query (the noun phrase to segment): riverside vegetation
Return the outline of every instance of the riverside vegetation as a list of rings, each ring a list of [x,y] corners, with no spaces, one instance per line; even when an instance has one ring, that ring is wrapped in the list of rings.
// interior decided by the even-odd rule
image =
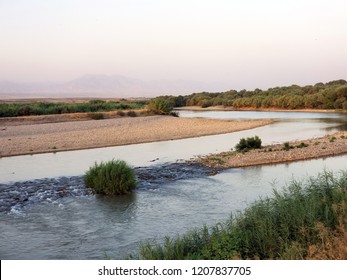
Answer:
[[[272,108],[285,109],[330,109],[347,110],[347,82],[341,79],[324,83],[318,83],[301,87],[297,85],[271,88],[266,90],[256,89],[252,91],[242,90],[239,91],[231,90],[224,92],[211,93],[207,92],[194,93],[186,96],[163,96],[154,98],[150,100],[139,100],[129,101],[125,100],[117,101],[91,100],[87,102],[66,103],[62,102],[40,102],[18,103],[0,103],[0,117],[10,117],[36,115],[58,114],[88,112],[107,112],[121,110],[128,110],[141,109],[146,108],[154,114],[169,115],[174,107],[195,106],[200,106],[204,108],[219,105],[231,107],[231,109],[253,108],[260,109]]]
[[[241,152],[246,152],[252,149],[257,149],[261,148],[261,146],[262,140],[257,136],[253,136],[255,137],[249,137],[245,139],[246,138],[241,138],[239,142],[235,147],[236,151]]]
[[[122,116],[126,114],[121,110],[128,110],[127,116],[136,117],[136,112],[131,110],[144,109],[156,115],[167,115],[172,114],[177,117],[177,113],[172,113],[174,105],[172,101],[162,98],[154,98],[150,100],[146,100],[126,101],[128,100],[118,101],[92,100],[85,102],[41,102],[7,103],[0,103],[0,117],[16,117],[23,116],[46,115],[59,114],[82,113],[89,113],[89,117],[93,119],[103,119],[104,117],[103,112],[117,111],[117,115]]]
[[[145,100],[129,101],[125,100],[121,101],[89,100],[89,102],[75,102],[77,103],[69,102],[70,103],[62,102],[41,102],[19,103],[0,103],[0,117],[15,117],[19,116],[42,115],[58,114],[75,113],[84,113],[103,112],[121,110],[127,110],[142,109],[149,102]]]
[[[220,105],[230,107],[233,109],[252,108],[263,109],[269,108],[288,109],[334,109],[347,110],[347,82],[341,79],[324,83],[317,83],[314,85],[301,86],[295,85],[270,88],[266,90],[256,89],[252,91],[246,90],[231,90],[224,92],[218,92],[214,93],[206,92],[195,93],[184,96],[165,96],[161,97],[173,102],[175,107],[194,106],[200,106],[203,108]]]
[[[84,181],[86,186],[92,189],[95,193],[99,194],[112,195],[120,195],[127,194],[131,193],[136,186],[136,182],[135,173],[133,169],[124,161],[120,160],[113,160],[108,162],[102,162],[99,164],[95,163],[86,173],[84,177]]]
[[[182,259],[203,259],[210,260],[215,259],[219,260],[224,259],[347,259],[347,171],[343,172],[338,176],[326,171],[321,174],[304,182],[292,181],[288,187],[282,193],[275,191],[273,197],[260,200],[250,205],[244,212],[232,216],[224,223],[218,224],[210,228],[206,226],[200,229],[193,230],[173,238],[165,237],[163,243],[142,243],[140,253],[143,259],[163,260]]]

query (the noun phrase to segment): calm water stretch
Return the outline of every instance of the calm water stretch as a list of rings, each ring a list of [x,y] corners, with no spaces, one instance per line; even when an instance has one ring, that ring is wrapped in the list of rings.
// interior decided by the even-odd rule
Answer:
[[[347,120],[346,115],[325,113],[239,112],[198,112],[182,111],[180,117],[198,117],[239,119],[272,118],[276,121],[267,126],[236,133],[146,144],[58,153],[4,158],[0,159],[0,223],[1,230],[0,245],[0,259],[82,259],[125,258],[130,254],[137,254],[139,242],[153,239],[160,240],[166,235],[174,236],[178,233],[183,233],[193,227],[200,227],[205,224],[210,225],[226,220],[232,211],[242,210],[253,201],[260,197],[271,195],[273,188],[280,189],[293,178],[300,179],[314,175],[326,169],[338,172],[346,167],[346,156],[266,166],[225,170],[214,176],[187,171],[188,176],[184,176],[180,179],[144,182],[132,196],[108,198],[91,195],[84,187],[80,176],[96,161],[107,160],[114,158],[124,159],[134,166],[160,168],[161,164],[178,160],[191,158],[198,155],[229,150],[236,144],[241,137],[260,136],[265,144],[316,137],[346,128]],[[2,207],[13,198],[17,199],[18,203],[11,207]],[[41,179],[46,177],[53,178],[62,176],[77,176],[72,178],[58,179]],[[25,198],[22,194],[27,189],[32,189]],[[52,192],[51,188],[56,188],[57,192]],[[67,192],[71,195],[63,195]]]

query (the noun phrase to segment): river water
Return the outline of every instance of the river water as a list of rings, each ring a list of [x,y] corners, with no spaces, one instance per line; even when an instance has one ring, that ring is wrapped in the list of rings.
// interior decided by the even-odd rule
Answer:
[[[239,138],[257,135],[263,139],[264,144],[322,136],[346,128],[346,116],[341,114],[315,113],[272,113],[265,116],[263,112],[237,112],[236,117],[234,112],[180,112],[181,117],[236,118],[273,118],[276,122],[267,126],[236,133],[146,144],[39,155],[0,158],[0,191],[16,195],[27,186],[37,186],[40,190],[36,191],[31,204],[24,207],[4,210],[0,213],[0,259],[80,259],[125,258],[130,254],[137,254],[139,241],[160,240],[166,235],[174,236],[195,227],[200,227],[205,224],[210,225],[226,220],[232,211],[241,210],[258,198],[271,195],[273,189],[280,189],[293,178],[300,179],[317,174],[325,169],[337,172],[345,168],[346,156],[266,166],[225,170],[212,177],[202,172],[198,177],[193,176],[195,171],[187,171],[191,176],[143,184],[132,196],[114,197],[110,198],[92,195],[84,191],[81,176],[94,161],[122,158],[135,166],[147,166],[162,169],[162,164],[213,152],[229,150],[238,142]],[[67,176],[64,180],[57,179],[58,183],[75,195],[53,197],[46,189],[51,189],[55,182],[41,178]],[[5,188],[10,181],[11,188]],[[0,207],[3,202],[0,197]]]

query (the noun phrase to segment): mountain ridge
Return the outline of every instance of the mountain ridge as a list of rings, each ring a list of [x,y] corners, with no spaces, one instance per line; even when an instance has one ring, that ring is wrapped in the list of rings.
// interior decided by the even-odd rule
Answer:
[[[63,82],[20,83],[7,80],[0,80],[0,98],[14,97],[12,96],[17,95],[25,97],[88,97],[96,95],[98,97],[152,97],[160,95],[170,95],[189,94],[196,92],[214,90],[215,85],[204,82],[200,82],[188,80],[161,80],[145,81],[138,79],[117,75],[87,74],[72,80]]]

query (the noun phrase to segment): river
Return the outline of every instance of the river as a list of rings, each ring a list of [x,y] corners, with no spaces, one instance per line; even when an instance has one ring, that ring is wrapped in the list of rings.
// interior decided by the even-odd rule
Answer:
[[[195,227],[200,227],[205,224],[210,225],[226,220],[230,213],[241,210],[258,198],[271,195],[273,189],[280,189],[293,178],[300,179],[317,174],[325,169],[338,172],[344,168],[347,156],[265,166],[224,170],[213,176],[202,175],[198,177],[187,178],[144,185],[131,196],[116,197],[110,198],[92,195],[88,192],[76,195],[58,197],[54,199],[45,196],[45,192],[38,192],[33,203],[19,209],[0,212],[1,235],[0,240],[0,259],[82,259],[125,258],[130,254],[137,254],[139,241],[160,240],[166,235],[174,236]],[[235,133],[145,144],[70,152],[4,158],[0,159],[0,175],[2,186],[14,181],[18,189],[28,184],[38,184],[36,179],[41,179],[40,188],[45,189],[51,187],[43,177],[52,177],[67,176],[63,184],[77,185],[81,185],[80,175],[95,161],[119,158],[126,160],[135,166],[151,166],[161,168],[162,163],[191,158],[198,155],[227,150],[233,147],[241,137],[260,136],[265,144],[320,136],[346,128],[346,115],[319,113],[293,113],[285,115],[276,112],[265,118],[273,118],[276,122],[267,126]],[[187,112],[179,112],[184,117],[250,118],[249,113],[255,118],[264,118],[263,112],[238,112],[237,117],[233,116],[234,112]],[[71,182],[68,176],[78,176]]]

